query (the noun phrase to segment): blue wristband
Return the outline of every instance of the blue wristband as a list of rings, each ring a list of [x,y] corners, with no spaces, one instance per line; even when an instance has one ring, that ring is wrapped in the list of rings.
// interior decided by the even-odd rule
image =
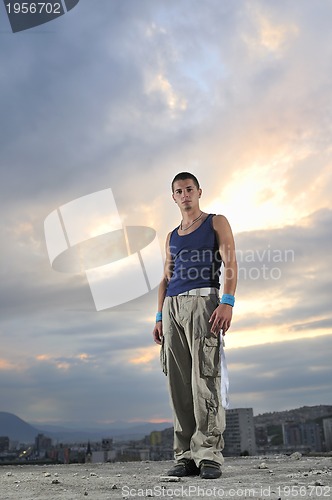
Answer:
[[[223,294],[221,300],[220,299],[220,304],[227,304],[233,307],[235,302],[235,297],[233,295],[229,294]]]
[[[156,315],[156,322],[162,321],[162,312],[157,312]]]

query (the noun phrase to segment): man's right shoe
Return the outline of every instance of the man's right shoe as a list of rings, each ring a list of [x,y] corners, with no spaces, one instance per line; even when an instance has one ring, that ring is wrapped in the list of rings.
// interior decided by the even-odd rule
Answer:
[[[170,476],[181,477],[199,475],[199,469],[196,465],[194,461],[195,460],[185,459],[181,459],[168,471],[167,475]]]

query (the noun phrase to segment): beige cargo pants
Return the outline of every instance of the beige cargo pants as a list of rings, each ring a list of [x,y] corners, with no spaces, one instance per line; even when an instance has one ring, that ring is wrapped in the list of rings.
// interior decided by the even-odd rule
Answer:
[[[222,450],[224,446],[222,434],[225,429],[225,411],[221,404],[220,349],[220,336],[216,336],[210,332],[211,326],[208,321],[212,313],[219,303],[217,295],[210,295],[205,297],[197,296],[183,296],[165,297],[162,313],[163,319],[163,343],[161,349],[161,359],[163,370],[167,376],[170,396],[174,419],[174,456],[177,461],[183,458],[193,459],[198,467],[201,460],[211,460],[223,464]]]

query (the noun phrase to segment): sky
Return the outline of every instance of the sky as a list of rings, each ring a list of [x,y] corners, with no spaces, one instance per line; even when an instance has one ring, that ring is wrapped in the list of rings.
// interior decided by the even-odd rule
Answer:
[[[100,426],[117,421],[172,421],[166,382],[160,367],[158,346],[151,340],[157,303],[157,289],[121,305],[97,312],[84,270],[64,273],[51,268],[46,243],[43,223],[49,214],[70,201],[111,188],[122,223],[129,226],[145,226],[155,229],[162,253],[167,233],[180,223],[180,214],[171,197],[170,182],[179,171],[190,171],[198,177],[202,188],[201,209],[227,216],[234,233],[239,266],[239,278],[232,326],[225,338],[230,382],[230,407],[253,407],[254,414],[309,405],[332,404],[332,309],[332,222],[332,35],[330,27],[332,3],[321,0],[284,1],[164,0],[81,0],[75,8],[56,20],[22,32],[12,33],[4,6],[0,4],[0,151],[1,189],[0,332],[0,411],[11,412],[30,422]]]

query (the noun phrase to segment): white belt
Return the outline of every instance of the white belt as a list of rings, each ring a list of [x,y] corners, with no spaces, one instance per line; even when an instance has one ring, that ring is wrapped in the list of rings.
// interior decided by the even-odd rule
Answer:
[[[203,288],[198,288],[189,290],[178,294],[178,296],[206,296],[214,294],[218,295],[219,291],[217,288],[212,287],[208,288],[208,287]]]

